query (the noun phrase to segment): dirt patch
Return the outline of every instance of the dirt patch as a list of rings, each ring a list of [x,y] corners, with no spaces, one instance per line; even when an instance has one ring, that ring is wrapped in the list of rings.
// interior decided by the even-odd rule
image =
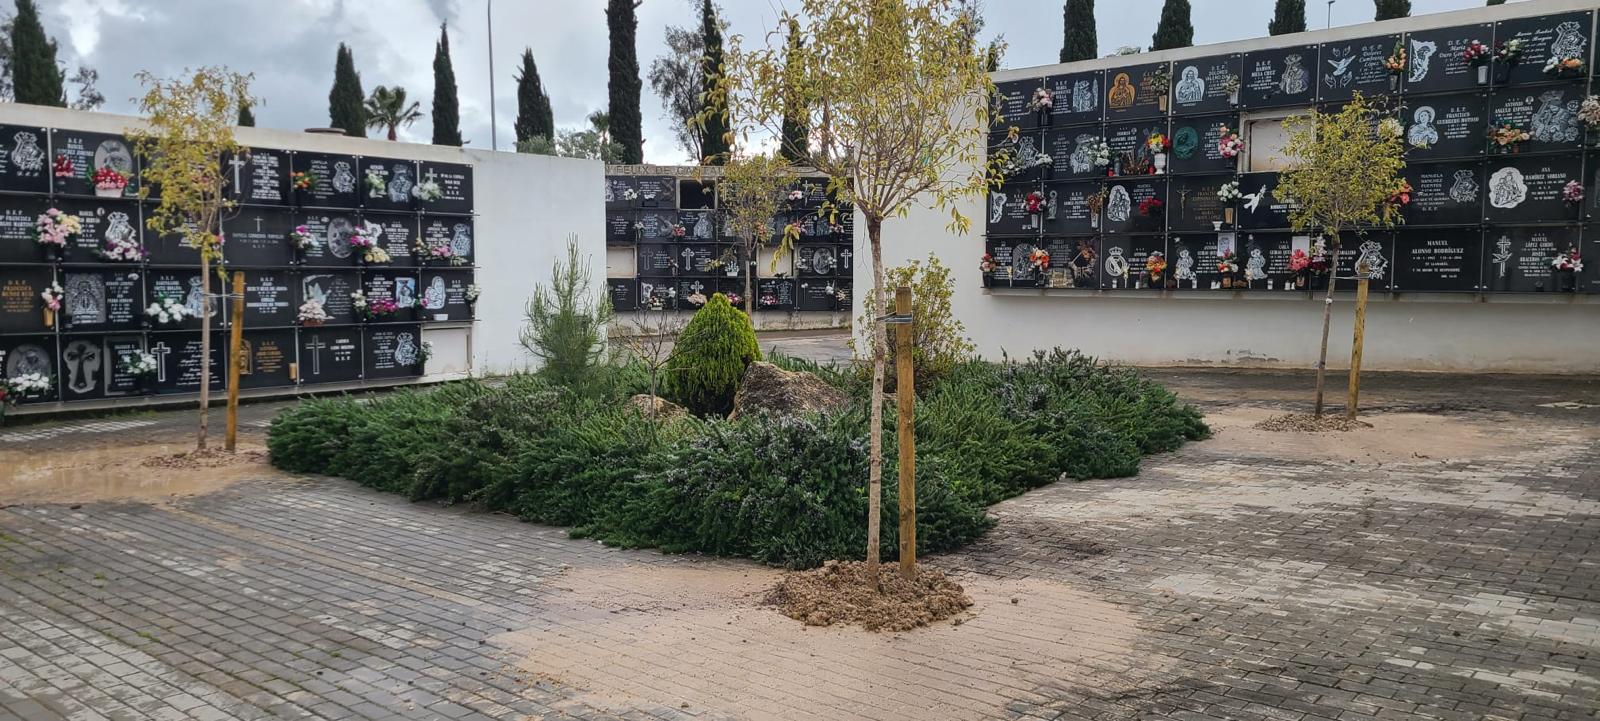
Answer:
[[[1004,716],[1006,705],[1045,686],[1081,684],[1115,693],[1135,688],[1170,666],[1163,655],[1134,652],[1141,633],[1133,616],[1083,587],[1039,579],[1007,581],[986,577],[957,576],[974,605],[962,624],[942,623],[902,633],[865,633],[855,628],[806,626],[762,603],[782,572],[731,560],[579,568],[529,590],[541,598],[526,627],[490,640],[515,655],[512,667],[529,683],[550,679],[580,690],[582,702],[621,711],[646,702],[749,719],[990,719]]]
[[[773,590],[766,600],[785,615],[811,626],[828,626],[836,623],[860,626],[870,631],[905,631],[955,616],[973,605],[961,586],[950,580],[942,571],[922,565],[914,579],[903,578],[895,565],[882,567],[879,575],[881,590],[873,589],[867,579],[865,563],[829,561],[820,569],[788,574]]]
[[[1238,407],[1214,410],[1204,417],[1213,432],[1213,437],[1196,445],[1197,449],[1215,449],[1224,456],[1261,455],[1283,460],[1389,463],[1423,461],[1468,460],[1500,455],[1516,449],[1506,446],[1504,432],[1506,417],[1496,413],[1473,414],[1389,413],[1362,414],[1358,422],[1364,424],[1343,432],[1282,433],[1264,432],[1257,426],[1283,416],[1282,411],[1258,407]]]
[[[1269,417],[1252,425],[1253,429],[1280,432],[1306,432],[1310,433],[1334,431],[1345,432],[1373,427],[1372,424],[1342,416],[1330,415],[1317,416],[1309,414],[1291,414],[1293,413]]]
[[[150,501],[211,493],[244,479],[279,477],[266,461],[266,450],[263,444],[241,440],[237,454],[214,449],[203,452],[188,451],[187,444],[148,443],[108,443],[53,452],[0,450],[0,505],[27,503],[84,503],[121,500]]]

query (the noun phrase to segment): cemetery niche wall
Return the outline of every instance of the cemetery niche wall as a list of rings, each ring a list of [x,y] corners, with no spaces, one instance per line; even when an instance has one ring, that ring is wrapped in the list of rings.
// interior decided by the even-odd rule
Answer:
[[[1314,255],[1313,239],[1290,231],[1290,201],[1279,194],[1277,172],[1245,172],[1242,125],[1255,114],[1311,108],[1334,112],[1356,92],[1380,101],[1404,128],[1411,198],[1399,227],[1340,239],[1339,276],[1348,276],[1362,255],[1381,270],[1372,287],[1391,293],[1600,293],[1600,116],[1586,124],[1580,111],[1591,96],[1595,12],[1579,10],[1309,44],[1296,44],[1152,64],[1132,55],[1124,66],[1086,71],[1068,65],[1057,74],[999,82],[988,152],[1008,166],[1007,178],[985,199],[985,255],[980,265],[985,286],[1128,292],[1186,291],[1310,293],[1326,287],[1326,277],[1302,269],[1301,254]],[[1406,64],[1393,70],[1385,62],[1404,49]],[[1510,57],[1493,51],[1504,42],[1519,50]],[[1588,264],[1562,263],[1575,254]],[[1496,137],[1496,126],[1515,130]]]
[[[245,274],[244,313],[236,319],[226,298],[212,297],[212,357],[202,358],[198,317],[161,319],[147,311],[154,304],[199,311],[202,295],[198,254],[177,238],[154,233],[144,223],[155,201],[138,199],[140,163],[130,141],[120,135],[0,124],[0,371],[8,378],[40,372],[54,379],[52,391],[23,397],[22,403],[72,402],[198,392],[201,364],[210,364],[212,389],[225,388],[229,326],[243,322],[240,388],[289,390],[321,384],[422,377],[428,353],[422,330],[429,325],[472,322],[475,296],[473,170],[471,165],[259,148],[222,160],[228,195],[237,205],[222,218],[224,271]],[[93,182],[96,172],[112,169],[128,181],[120,190]],[[135,377],[129,363],[144,353],[154,360],[155,373]],[[60,223],[59,243],[50,243],[42,224]],[[45,293],[59,295],[59,309],[48,310]],[[232,286],[212,277],[214,295]]]
[[[607,280],[609,298],[618,312],[695,310],[720,291],[737,307],[744,308],[745,278],[750,275],[757,324],[780,313],[791,314],[797,312],[848,313],[851,308],[855,257],[853,211],[847,204],[830,211],[825,179],[798,177],[791,189],[792,198],[772,220],[759,258],[744,258],[744,241],[728,232],[713,176],[697,180],[689,170],[642,166],[639,173],[625,173],[625,167],[613,166],[605,177],[605,237],[611,259],[631,255],[633,274],[626,273],[627,262],[611,262]],[[784,229],[793,223],[800,233],[789,252],[774,267],[772,254]]]

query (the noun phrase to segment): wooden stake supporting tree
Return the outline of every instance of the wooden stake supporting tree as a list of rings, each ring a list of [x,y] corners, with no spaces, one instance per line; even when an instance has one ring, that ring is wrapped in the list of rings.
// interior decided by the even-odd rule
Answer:
[[[984,148],[990,115],[986,100],[994,90],[986,72],[987,52],[976,44],[978,18],[965,0],[797,0],[794,11],[785,11],[759,45],[747,45],[740,36],[730,37],[723,73],[709,81],[726,101],[730,130],[737,144],[749,145],[751,136],[782,137],[784,124],[808,128],[812,142],[811,165],[828,179],[828,189],[839,204],[825,209],[832,213],[843,206],[861,214],[867,230],[874,282],[866,307],[875,319],[887,310],[881,235],[886,220],[904,215],[915,205],[951,209],[951,230],[966,233],[972,223],[954,207],[956,201],[984,191],[999,176]],[[877,585],[879,565],[882,416],[887,342],[884,323],[875,320],[867,336],[871,339],[872,379],[868,492],[867,567],[869,581]]]
[[[1337,114],[1313,111],[1284,120],[1289,140],[1284,150],[1291,165],[1281,173],[1277,194],[1291,201],[1290,219],[1294,231],[1317,233],[1328,240],[1329,280],[1325,300],[1316,381],[1315,416],[1323,413],[1327,347],[1338,269],[1339,239],[1344,232],[1401,224],[1400,206],[1391,200],[1404,180],[1399,176],[1405,168],[1401,124],[1379,107],[1370,105],[1359,92]]]
[[[238,74],[221,67],[205,67],[188,77],[164,79],[142,71],[137,76],[147,91],[137,104],[146,117],[146,126],[128,129],[143,162],[140,198],[148,198],[151,187],[160,187],[160,200],[148,214],[146,225],[157,235],[176,235],[199,253],[201,269],[201,352],[197,449],[207,448],[211,369],[211,276],[214,265],[220,280],[225,281],[220,220],[233,203],[225,197],[225,176],[220,170],[221,157],[242,151],[232,134],[238,106],[256,103],[249,93],[250,76]]]
[[[895,291],[895,316],[890,322],[894,324],[896,333],[898,480],[899,527],[898,532],[900,570],[903,577],[910,579],[916,577],[916,515],[914,411],[915,389],[912,343],[914,321],[911,288],[901,284]]]

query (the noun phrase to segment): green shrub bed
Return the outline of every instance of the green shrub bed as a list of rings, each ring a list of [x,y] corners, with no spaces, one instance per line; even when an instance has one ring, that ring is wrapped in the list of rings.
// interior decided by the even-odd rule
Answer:
[[[771,360],[792,370],[811,370],[859,399],[853,407],[827,415],[784,418],[757,414],[733,420],[684,418],[654,423],[621,403],[645,386],[645,374],[635,367],[608,368],[586,396],[535,375],[514,377],[498,387],[470,381],[377,396],[306,401],[274,419],[267,443],[273,465],[288,471],[334,475],[416,499],[472,503],[538,523],[571,526],[574,534],[621,546],[749,557],[773,565],[807,569],[831,558],[854,558],[865,549],[868,460],[868,406],[859,377],[776,355]],[[1021,361],[964,363],[922,394],[917,405],[918,547],[922,554],[957,548],[977,538],[993,523],[984,511],[988,505],[1064,477],[1082,480],[1133,475],[1144,455],[1176,448],[1209,433],[1198,412],[1131,370],[1108,367],[1080,354],[1058,350]],[[891,558],[897,549],[894,414],[886,412],[882,550]]]

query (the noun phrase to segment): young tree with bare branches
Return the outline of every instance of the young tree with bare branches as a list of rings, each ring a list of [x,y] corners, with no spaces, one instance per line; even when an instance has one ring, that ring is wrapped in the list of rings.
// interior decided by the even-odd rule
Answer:
[[[754,266],[760,250],[774,237],[773,220],[785,207],[786,195],[795,176],[789,161],[782,157],[762,154],[751,155],[735,152],[730,155],[718,187],[719,204],[725,214],[724,223],[729,235],[739,238],[744,260],[744,311],[753,314],[754,302]],[[782,236],[778,259],[790,249],[799,232],[789,224],[779,229]]]
[[[955,208],[956,201],[985,191],[995,176],[985,156],[985,133],[990,122],[986,99],[994,87],[986,73],[986,53],[974,43],[977,19],[962,0],[797,0],[795,11],[785,11],[759,45],[731,37],[723,73],[715,82],[726,94],[731,128],[737,142],[748,146],[752,135],[781,138],[785,117],[802,112],[814,142],[809,161],[824,176],[839,204],[828,211],[851,208],[863,216],[868,236],[874,281],[868,308],[887,306],[881,243],[883,224],[921,204],[951,210],[951,230],[966,233],[972,223]],[[872,370],[867,557],[868,576],[875,585],[878,577],[882,462],[882,409],[887,336],[877,313],[871,330]]]

